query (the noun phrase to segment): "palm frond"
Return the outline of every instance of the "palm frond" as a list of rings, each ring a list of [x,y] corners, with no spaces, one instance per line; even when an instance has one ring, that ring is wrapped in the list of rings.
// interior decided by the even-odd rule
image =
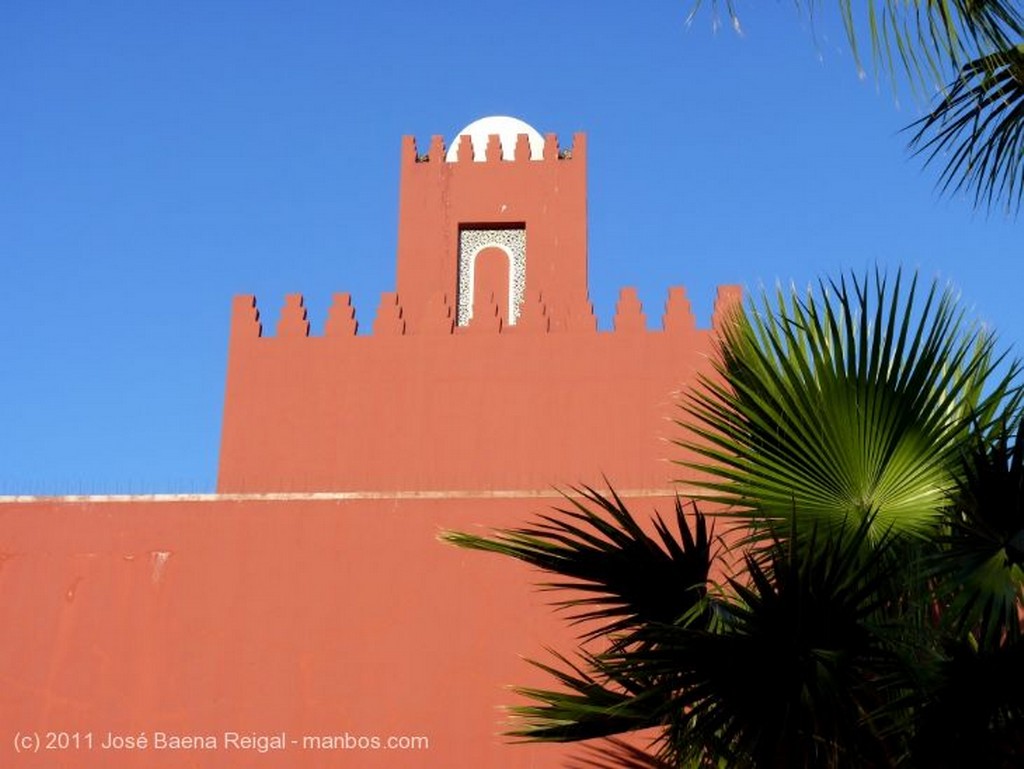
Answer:
[[[965,192],[972,195],[976,206],[990,208],[1002,201],[1009,212],[1017,213],[1024,198],[1024,42],[981,57],[965,64],[931,113],[911,126],[916,131],[910,145],[915,152],[924,156],[926,164],[943,163],[939,184],[944,192]]]
[[[956,460],[967,436],[972,414],[992,412],[992,403],[1003,402],[1008,384],[995,375],[999,362],[991,335],[966,320],[951,291],[932,284],[921,299],[915,276],[905,288],[901,272],[893,281],[876,272],[873,280],[854,277],[819,283],[819,294],[778,291],[774,300],[766,295],[723,330],[716,379],[706,378],[683,406],[686,416],[680,423],[688,436],[678,442],[701,457],[682,464],[701,473],[702,498],[726,505],[745,524],[777,526],[799,510],[800,521],[813,525],[871,517],[877,530],[922,535],[933,530],[954,480]]]
[[[969,61],[1005,48],[1024,37],[1024,17],[1018,4],[1012,0],[868,0],[864,2],[839,0],[835,4],[841,18],[849,47],[861,72],[869,68],[891,78],[895,90],[899,76],[904,78],[916,92],[929,93]],[[723,5],[734,29],[741,29],[741,15],[735,0],[710,0],[713,16],[717,23],[719,10]],[[795,0],[794,6],[813,22],[822,12],[822,0]],[[704,4],[703,0],[694,0],[687,20],[692,23]]]
[[[922,102],[939,92],[938,103],[925,117],[907,127],[914,132],[909,148],[925,158],[925,164],[942,163],[938,185],[943,192],[971,194],[975,206],[990,209],[1003,205],[1010,214],[1017,214],[1024,199],[1024,16],[1019,3],[1012,0],[871,0],[855,3],[851,0],[840,0],[837,4],[851,51],[861,73],[865,70],[863,49],[870,49],[870,69],[890,79],[895,93],[903,81]],[[821,12],[822,0],[797,0],[796,6],[812,19]],[[740,28],[739,14],[734,1],[724,0],[734,27]],[[696,0],[690,14],[691,21],[704,3]],[[712,0],[716,18],[720,0]]]
[[[639,653],[647,659],[645,675],[663,674],[676,687],[676,708],[688,714],[675,744],[726,758],[730,766],[771,767],[874,766],[897,747],[885,725],[898,711],[890,706],[900,694],[891,683],[904,664],[898,653],[899,627],[882,599],[898,574],[898,565],[884,555],[891,538],[885,537],[872,548],[864,548],[871,531],[871,520],[863,520],[819,536],[812,533],[813,544],[805,549],[775,538],[769,566],[748,558],[748,583],[732,582],[736,595],[735,621],[726,632],[717,635],[694,629],[665,630],[679,642],[674,646],[668,638],[650,651]],[[679,760],[697,757],[688,751]]]
[[[532,701],[529,705],[512,706],[508,709],[513,721],[507,735],[534,741],[569,742],[608,737],[663,725],[667,702],[662,692],[646,683],[636,680],[629,671],[609,671],[601,656],[585,653],[580,654],[581,664],[575,664],[562,655],[550,650],[560,666],[529,660],[531,664],[547,673],[559,683],[561,689],[545,689],[530,687],[514,687],[516,693]]]
[[[957,634],[974,633],[976,643],[985,649],[1021,638],[1021,624],[1024,613],[1024,420],[1015,429],[1005,421],[995,435],[979,436],[964,457],[964,471],[952,495],[947,511],[949,532],[935,558],[935,573],[940,578],[939,589],[949,603],[946,615]]]
[[[915,90],[927,93],[968,61],[1006,46],[1009,40],[1024,36],[1024,22],[1017,4],[1011,0],[976,2],[972,0],[871,0],[855,3],[851,0],[839,0],[839,6],[850,47],[859,65],[862,61],[860,39],[865,28],[869,38],[872,64],[874,71],[889,73],[896,87],[896,75],[903,74]],[[811,0],[805,4],[811,13],[822,3]]]
[[[959,769],[965,766],[991,767],[1005,769],[1024,765],[1024,688],[1020,684],[1024,668],[1024,643],[1019,638],[1014,641],[1004,641],[995,648],[979,649],[967,643],[956,644],[949,651],[947,657],[934,667],[933,674],[926,683],[923,702],[915,721],[915,736],[912,749],[913,765],[941,769]]]
[[[487,537],[463,532],[444,532],[441,539],[461,547],[507,555],[530,564],[555,577],[542,583],[543,589],[575,591],[573,595],[556,604],[571,611],[571,619],[586,626],[584,638],[623,634],[619,642],[630,643],[630,632],[651,623],[673,622],[703,603],[712,556],[712,539],[705,516],[694,507],[691,524],[680,500],[676,499],[674,529],[657,514],[653,518],[654,537],[643,529],[613,490],[608,496],[586,486],[575,490],[577,496],[565,496],[569,506],[541,516],[538,523],[520,528],[497,531]]]

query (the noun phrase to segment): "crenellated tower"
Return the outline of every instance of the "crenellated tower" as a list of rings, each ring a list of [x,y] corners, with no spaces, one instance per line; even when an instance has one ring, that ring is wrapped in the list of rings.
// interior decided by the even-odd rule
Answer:
[[[503,327],[516,326],[526,297],[543,306],[543,314],[559,329],[573,318],[588,315],[587,287],[586,136],[576,133],[571,148],[562,150],[554,133],[543,137],[527,124],[512,118],[486,118],[469,125],[447,150],[441,136],[433,136],[428,151],[421,154],[413,137],[403,139],[399,213],[397,288],[405,309],[408,333],[418,333],[421,324],[432,325],[431,313],[446,303],[453,308],[457,327],[467,327],[480,316],[490,319],[492,298]]]
[[[678,437],[676,392],[708,367],[713,331],[697,327],[683,288],[669,289],[659,330],[652,330],[634,289],[622,289],[611,332],[598,332],[587,283],[586,138],[577,133],[568,149],[514,118],[492,117],[471,124],[448,146],[436,135],[423,153],[412,136],[402,140],[396,291],[383,293],[369,333],[361,336],[349,294],[336,293],[321,335],[312,335],[301,295],[288,295],[273,336],[264,336],[254,296],[236,297],[233,314],[218,491],[224,492],[301,491],[419,492],[547,489],[556,484],[598,482],[603,474],[624,489],[665,491],[680,471],[665,460],[680,457],[670,439]],[[711,329],[740,298],[737,287],[720,287]]]

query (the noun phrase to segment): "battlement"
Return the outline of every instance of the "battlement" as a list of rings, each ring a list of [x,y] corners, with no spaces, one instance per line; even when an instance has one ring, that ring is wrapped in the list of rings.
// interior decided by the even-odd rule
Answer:
[[[741,300],[739,287],[725,285],[718,290],[710,329],[699,329],[684,290],[669,289],[658,330],[648,329],[645,312],[634,288],[621,290],[611,331],[599,331],[589,300],[576,303],[587,311],[573,316],[550,317],[540,296],[526,303],[516,326],[505,325],[499,312],[477,313],[467,327],[455,324],[453,304],[441,295],[415,327],[409,326],[400,293],[383,293],[369,334],[361,336],[349,293],[336,293],[320,334],[313,335],[302,295],[289,294],[271,335],[265,336],[254,296],[238,296],[234,302],[218,488],[219,493],[377,490],[383,492],[444,489],[475,491],[497,488],[532,491],[566,483],[600,483],[606,473],[625,489],[664,489],[676,475],[667,458],[679,455],[669,442],[678,432],[672,421],[679,416],[677,395],[702,373],[709,374],[717,334]]]
[[[579,303],[585,310],[573,317],[553,318],[540,293],[528,294],[519,315],[519,322],[515,325],[505,324],[492,297],[493,312],[478,313],[466,326],[456,325],[453,302],[447,294],[436,294],[420,317],[421,323],[415,331],[408,329],[405,322],[405,309],[398,292],[386,292],[382,294],[372,325],[372,336],[382,337],[428,335],[433,336],[492,335],[499,334],[532,335],[567,333],[592,334],[691,333],[699,330],[684,287],[670,287],[662,312],[660,328],[650,330],[644,309],[634,288],[622,288],[616,305],[612,331],[599,332],[590,300]],[[321,334],[311,334],[312,329],[301,292],[287,295],[273,334],[265,334],[255,296],[243,295],[235,297],[232,310],[231,333],[232,340],[264,338],[302,338],[320,336],[335,339],[353,338],[358,334],[359,326],[350,293],[335,293]],[[741,302],[742,292],[739,286],[727,285],[718,288],[711,320],[711,330],[719,329],[730,311]]]
[[[678,392],[710,368],[715,336],[741,298],[738,286],[719,287],[710,328],[699,328],[683,287],[670,288],[660,314],[660,327],[652,330],[635,288],[621,290],[609,331],[598,331],[587,278],[586,136],[575,133],[570,150],[517,119],[499,116],[471,122],[449,146],[437,135],[422,155],[413,136],[402,139],[396,289],[383,294],[364,335],[349,293],[335,293],[325,324],[313,333],[302,294],[289,294],[273,329],[264,329],[254,296],[237,296],[233,308],[218,488],[219,493],[313,492],[505,489],[530,492],[568,483],[600,484],[605,473],[622,489],[664,489],[675,477],[670,440],[677,434]]]
[[[557,134],[547,133],[542,142],[532,141],[529,133],[518,133],[513,141],[510,137],[503,137],[499,134],[489,134],[486,139],[465,134],[458,137],[451,147],[447,147],[443,136],[432,135],[426,152],[420,153],[415,136],[404,136],[402,140],[402,166],[430,163],[439,164],[444,163],[466,165],[470,164],[511,162],[528,163],[555,163],[561,161],[585,162],[586,136],[582,133],[574,133],[571,147],[564,149],[560,148]]]

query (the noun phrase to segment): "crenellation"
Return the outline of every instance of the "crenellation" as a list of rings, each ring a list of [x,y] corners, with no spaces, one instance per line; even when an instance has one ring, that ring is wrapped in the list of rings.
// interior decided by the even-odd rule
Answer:
[[[432,135],[429,147],[429,161],[436,163],[444,163],[446,150],[443,136],[439,135]]]
[[[669,287],[668,296],[662,318],[662,327],[665,332],[689,332],[696,329],[696,320],[689,300],[683,287]]]
[[[503,149],[500,136],[496,134],[492,134],[488,136],[485,152],[485,160],[488,162],[499,162],[503,160]]]
[[[468,135],[464,135],[458,138],[458,151],[457,163],[472,164],[475,159],[475,151],[472,138]]]
[[[573,134],[573,143],[569,158],[581,163],[585,163],[586,159],[587,138],[585,133],[579,132]]]
[[[563,316],[562,330],[573,333],[597,333],[597,319],[593,309],[593,305],[588,295],[582,295],[572,302]]]
[[[646,317],[642,309],[642,304],[634,287],[626,287],[621,289],[619,299],[616,306],[616,312],[613,322],[613,327],[616,332],[633,333],[643,332],[647,330]]]
[[[310,325],[308,320],[302,293],[286,294],[285,301],[276,330],[276,336],[281,337],[305,337],[309,336]]]
[[[712,316],[712,329],[719,329],[732,319],[733,314],[742,308],[742,287],[737,285],[723,285],[718,288]]]
[[[528,135],[523,133],[517,134],[514,152],[514,160],[520,162],[527,162],[532,160],[532,152]]]
[[[230,333],[233,338],[258,338],[262,336],[262,326],[255,295],[240,295],[233,298]]]
[[[502,314],[502,306],[492,291],[467,326],[457,326],[452,298],[447,292],[434,292],[421,307],[404,307],[396,292],[383,292],[372,326],[372,336],[407,335],[407,309],[412,312],[415,333],[438,336],[460,333],[588,333],[598,331],[598,319],[588,296],[578,297],[568,305],[551,310],[539,289],[530,289],[525,292],[516,323],[510,326]],[[612,326],[614,333],[636,334],[648,332],[647,317],[635,287],[622,287],[616,303]],[[685,333],[697,330],[696,319],[684,286],[669,287],[662,317],[662,330],[671,333]],[[358,335],[359,325],[350,292],[333,293],[323,334],[332,338],[350,338]],[[291,338],[310,337],[310,324],[302,293],[286,294],[275,336]],[[262,325],[255,295],[238,295],[232,302],[231,337],[262,338]],[[733,311],[742,304],[742,287],[735,285],[718,286],[711,322],[711,329],[719,329]]]
[[[528,134],[520,133],[513,138],[504,138],[511,144],[507,147],[500,135],[489,134],[478,146],[471,136],[464,134],[456,137],[454,146],[455,152],[449,153],[454,148],[446,146],[444,136],[432,135],[427,150],[421,151],[414,136],[404,136],[402,140],[402,163],[408,165],[431,163],[474,163],[481,164],[493,162],[512,161],[528,162],[533,160],[554,161],[581,159],[585,152],[585,135],[581,133],[573,134],[573,144],[564,148],[560,147],[556,133],[545,134],[542,151],[536,157]]]
[[[373,326],[373,335],[388,336],[404,335],[406,328],[402,307],[397,292],[382,292],[381,300]]]
[[[421,158],[418,154],[417,145],[415,137],[410,135],[402,136],[401,153],[401,160],[403,165],[410,165],[418,162],[422,162]]]
[[[355,310],[352,305],[350,293],[334,293],[332,304],[329,309],[327,321],[325,325],[325,336],[341,338],[356,336],[358,330],[358,323],[355,316]]]
[[[543,161],[557,161],[559,158],[559,146],[557,134],[553,133],[547,133],[544,138]]]
[[[463,134],[455,138],[454,153],[450,154],[451,147],[446,146],[443,135],[432,135],[427,151],[420,152],[415,136],[403,136],[402,153],[403,164],[442,163],[484,163],[508,161],[530,162],[534,160],[553,161],[580,159],[585,151],[585,135],[580,133],[573,134],[573,144],[561,149],[556,133],[545,134],[542,150],[536,158],[528,133],[519,133],[514,139],[506,138],[505,142],[514,142],[508,148],[500,135],[489,134],[478,146],[471,136]]]

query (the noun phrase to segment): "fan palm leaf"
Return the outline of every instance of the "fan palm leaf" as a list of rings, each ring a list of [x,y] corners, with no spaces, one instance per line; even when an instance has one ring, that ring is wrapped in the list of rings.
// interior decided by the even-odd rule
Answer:
[[[708,378],[684,406],[686,439],[680,442],[700,457],[683,464],[701,472],[702,497],[725,505],[746,524],[785,523],[794,509],[808,525],[872,518],[874,537],[887,530],[922,536],[933,531],[955,479],[955,465],[968,434],[972,415],[987,414],[1005,397],[1009,379],[997,379],[993,337],[967,323],[950,290],[932,284],[921,299],[916,276],[906,285],[900,272],[892,282],[876,272],[873,280],[854,277],[819,283],[819,294],[778,291],[774,301],[765,294],[759,305],[737,313],[723,331],[716,379]]]
[[[660,704],[667,730],[660,758],[677,764],[726,762],[729,767],[888,767],[890,758],[904,750],[903,734],[893,723],[905,715],[899,706],[905,661],[901,652],[902,630],[893,608],[885,599],[899,574],[899,563],[885,556],[890,537],[866,547],[871,527],[870,519],[819,535],[810,532],[812,547],[798,548],[790,541],[773,538],[767,562],[748,557],[746,581],[731,580],[730,622],[717,632],[683,624],[665,625],[653,630],[656,641],[649,647],[605,655],[599,661],[601,674],[609,679],[628,673],[649,685],[644,694]]]
[[[512,721],[507,735],[534,741],[572,742],[613,736],[664,725],[672,702],[649,679],[639,680],[630,669],[609,670],[600,654],[580,653],[578,664],[549,649],[559,666],[528,660],[531,664],[547,673],[561,685],[560,690],[529,687],[514,687],[513,691],[531,701],[528,705],[510,706],[509,711]]]
[[[955,70],[980,55],[1005,48],[1009,41],[1024,36],[1024,23],[1017,3],[1012,0],[995,0],[984,2],[969,0],[872,0],[856,3],[851,0],[839,0],[838,4],[849,43],[856,60],[861,63],[861,30],[867,29],[872,63],[876,71],[891,74],[895,88],[897,75],[902,74],[913,87],[927,93],[936,85],[943,83],[950,70]],[[822,3],[812,0],[805,4],[811,14]]]

